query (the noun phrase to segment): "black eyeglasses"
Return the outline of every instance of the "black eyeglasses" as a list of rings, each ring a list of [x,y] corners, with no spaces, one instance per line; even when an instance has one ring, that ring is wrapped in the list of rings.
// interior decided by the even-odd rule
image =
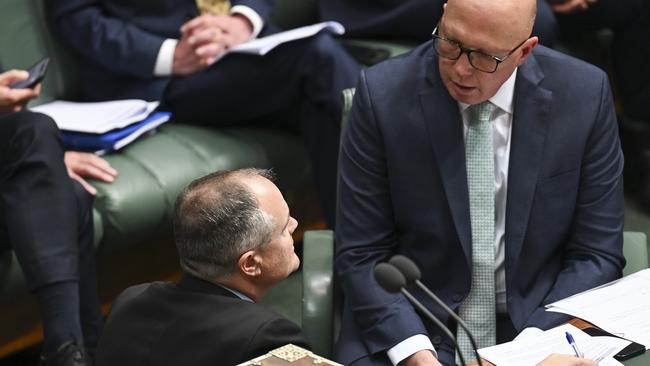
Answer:
[[[458,60],[464,52],[466,53],[470,64],[473,68],[486,73],[494,73],[497,69],[499,64],[503,62],[515,52],[520,47],[528,40],[526,39],[514,48],[504,57],[499,57],[487,54],[481,51],[464,47],[461,43],[438,35],[438,26],[436,26],[432,33],[434,48],[438,56],[451,60]]]

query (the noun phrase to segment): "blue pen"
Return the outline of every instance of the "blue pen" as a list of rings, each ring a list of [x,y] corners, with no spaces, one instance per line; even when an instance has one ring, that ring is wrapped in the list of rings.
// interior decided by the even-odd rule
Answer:
[[[576,356],[576,357],[580,358],[582,357],[582,353],[579,350],[572,335],[568,332],[565,332],[566,338],[568,342],[571,346],[573,349]]]

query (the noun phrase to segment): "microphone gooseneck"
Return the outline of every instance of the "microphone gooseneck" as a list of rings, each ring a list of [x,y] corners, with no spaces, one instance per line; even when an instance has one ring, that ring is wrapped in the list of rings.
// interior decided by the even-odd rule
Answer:
[[[442,331],[452,341],[455,348],[458,349],[458,345],[454,336],[450,330],[437,318],[405,288],[407,283],[405,276],[393,265],[389,263],[379,263],[375,266],[374,275],[377,282],[382,288],[388,292],[393,293],[401,292],[409,301],[414,306]],[[463,365],[467,364],[462,354],[459,351],[459,358]]]
[[[472,345],[479,366],[483,366],[483,364],[477,350],[478,348],[474,338],[466,323],[437,296],[431,291],[420,281],[421,273],[417,265],[409,258],[403,255],[394,255],[388,262],[398,269],[406,280],[407,284],[415,283],[418,287],[448,313],[468,335],[470,341]]]

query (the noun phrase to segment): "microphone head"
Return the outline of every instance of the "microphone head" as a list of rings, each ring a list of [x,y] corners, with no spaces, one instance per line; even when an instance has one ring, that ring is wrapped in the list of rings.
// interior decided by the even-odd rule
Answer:
[[[378,263],[374,270],[374,275],[377,282],[382,288],[388,292],[393,293],[400,292],[400,290],[406,286],[406,280],[403,274],[396,268],[392,265],[388,263]]]
[[[408,283],[412,283],[421,278],[421,273],[418,267],[412,260],[405,256],[401,255],[394,255],[388,262],[398,269],[403,275]]]

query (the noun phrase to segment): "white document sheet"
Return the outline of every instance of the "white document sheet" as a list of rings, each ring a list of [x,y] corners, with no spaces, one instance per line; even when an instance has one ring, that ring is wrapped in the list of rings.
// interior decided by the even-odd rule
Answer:
[[[481,357],[497,366],[534,366],[553,353],[575,355],[574,351],[566,339],[565,332],[571,333],[580,351],[586,358],[596,361],[600,366],[623,365],[611,357],[631,343],[616,337],[592,337],[569,323],[564,325],[520,339],[494,346],[481,349],[478,351]]]
[[[61,130],[89,133],[101,134],[117,128],[122,128],[139,121],[143,120],[158,106],[159,102],[147,102],[143,100],[129,99],[101,102],[88,103],[80,102],[56,101],[40,105],[36,107],[31,108],[32,111],[44,113],[53,119]]]
[[[650,269],[645,269],[616,281],[576,295],[560,301],[547,305],[547,311],[565,313],[585,320],[612,334],[628,339],[646,346],[646,350],[650,345]]]
[[[340,23],[333,21],[328,21],[315,24],[277,33],[269,36],[256,39],[236,46],[223,53],[215,62],[224,56],[229,53],[245,53],[263,56],[279,45],[288,42],[300,39],[311,37],[322,31],[328,31],[338,35],[345,34],[345,29]]]

